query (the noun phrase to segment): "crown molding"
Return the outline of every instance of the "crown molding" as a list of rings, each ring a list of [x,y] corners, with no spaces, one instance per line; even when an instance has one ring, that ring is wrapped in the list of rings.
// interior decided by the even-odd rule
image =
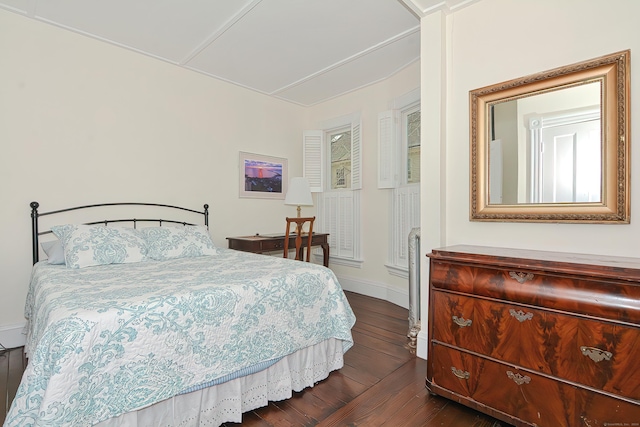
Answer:
[[[479,0],[399,0],[413,13],[420,18],[422,18],[430,14],[440,11],[444,12],[446,14],[452,13],[469,5],[481,1]]]

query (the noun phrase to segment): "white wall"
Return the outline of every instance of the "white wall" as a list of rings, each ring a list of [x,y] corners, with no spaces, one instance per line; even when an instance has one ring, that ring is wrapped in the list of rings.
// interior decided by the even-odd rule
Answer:
[[[445,200],[423,186],[422,196],[423,204],[438,206],[444,214],[438,221],[439,232],[442,236],[441,245],[468,244],[640,257],[640,211],[633,202],[639,200],[640,150],[631,149],[631,225],[511,223],[469,222],[469,91],[474,89],[627,49],[632,50],[631,81],[631,129],[638,129],[639,124],[637,109],[640,93],[634,88],[640,80],[640,68],[633,64],[640,49],[640,32],[637,22],[640,11],[640,2],[628,0],[589,1],[579,0],[482,0],[447,16],[442,45],[447,54],[445,86],[446,90],[446,119],[441,132],[441,141],[447,150],[438,157],[446,160],[443,184]],[[422,19],[422,33],[432,32],[441,24],[432,15]],[[423,52],[422,67],[424,92],[424,76],[435,73],[433,63]],[[422,230],[429,228],[431,219],[423,213]],[[427,281],[423,280],[423,310],[425,305]],[[423,148],[429,135],[423,131]],[[425,254],[432,248],[422,246]],[[423,91],[423,113],[426,108]]]
[[[449,22],[451,34],[449,53],[451,57],[449,104],[450,115],[447,119],[447,244],[464,243],[629,256],[640,256],[640,246],[637,242],[640,235],[639,210],[631,210],[631,225],[481,223],[469,221],[469,173],[468,92],[473,89],[626,49],[632,49],[632,63],[635,51],[640,52],[640,34],[636,18],[640,13],[640,2],[625,0],[599,1],[509,0],[483,0],[451,16]],[[639,92],[633,90],[635,83],[640,82],[640,70],[631,63],[632,133],[638,124],[638,116],[633,107],[637,104]],[[632,194],[631,200],[638,200],[639,189],[636,171],[640,171],[639,152],[631,147]],[[535,28],[527,29],[527,23],[535,24]]]
[[[408,280],[389,274],[385,266],[388,256],[391,189],[377,189],[378,141],[378,114],[391,108],[394,100],[418,88],[420,84],[420,64],[416,62],[382,82],[309,108],[308,115],[308,129],[321,129],[322,123],[339,117],[357,113],[361,113],[362,131],[362,195],[361,203],[363,255],[364,261],[361,268],[356,268],[334,264],[330,266],[336,274],[343,288],[390,301],[408,308]]]
[[[280,101],[120,48],[11,13],[0,10],[0,224],[0,332],[24,322],[23,311],[31,267],[29,202],[38,201],[44,211],[85,204],[124,201],[141,201],[174,204],[200,209],[205,202],[211,206],[211,233],[215,244],[227,247],[225,236],[284,231],[284,217],[296,211],[281,200],[238,199],[238,151],[244,151],[288,158],[290,177],[302,174],[302,148],[300,143],[305,111],[302,107]]]

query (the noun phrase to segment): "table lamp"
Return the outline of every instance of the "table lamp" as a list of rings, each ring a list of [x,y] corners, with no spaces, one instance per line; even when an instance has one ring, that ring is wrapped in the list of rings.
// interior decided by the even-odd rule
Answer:
[[[296,177],[291,179],[285,199],[285,205],[297,205],[297,216],[301,218],[301,206],[313,206],[313,201],[308,180],[303,177]]]

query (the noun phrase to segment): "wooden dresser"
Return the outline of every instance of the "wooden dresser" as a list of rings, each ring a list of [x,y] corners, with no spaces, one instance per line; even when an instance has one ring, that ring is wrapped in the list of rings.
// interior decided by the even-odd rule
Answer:
[[[434,250],[430,253],[429,336],[427,386],[432,393],[446,397],[517,426],[569,427],[640,426],[640,259],[470,246],[453,246]]]

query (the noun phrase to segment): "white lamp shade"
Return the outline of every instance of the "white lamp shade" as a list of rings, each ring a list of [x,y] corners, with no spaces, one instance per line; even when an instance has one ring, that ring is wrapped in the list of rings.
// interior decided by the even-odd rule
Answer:
[[[285,205],[308,206],[313,206],[313,201],[308,180],[302,177],[296,177],[291,179],[285,199]]]

